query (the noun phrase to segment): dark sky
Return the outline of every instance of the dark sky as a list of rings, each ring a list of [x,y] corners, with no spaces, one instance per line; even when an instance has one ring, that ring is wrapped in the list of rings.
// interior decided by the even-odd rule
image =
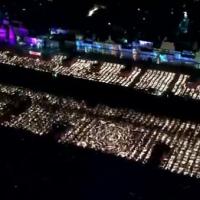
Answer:
[[[25,22],[30,27],[37,27],[40,29],[45,29],[50,26],[60,26],[81,29],[87,28],[88,24],[94,28],[95,30],[98,23],[99,30],[104,29],[104,26],[110,21],[113,25],[122,27],[127,30],[131,30],[135,28],[137,31],[150,32],[156,34],[168,32],[174,32],[183,16],[183,11],[187,10],[192,23],[195,22],[195,30],[200,29],[200,2],[196,2],[195,4],[193,0],[117,0],[73,0],[69,1],[57,0],[50,2],[47,0],[1,0],[0,6],[7,5],[4,9],[9,11],[11,18],[15,19],[19,19]],[[95,4],[105,4],[108,10],[100,12],[93,18],[94,25],[91,24],[91,20],[86,17],[88,10]],[[26,12],[21,10],[26,7]],[[142,11],[136,11],[139,7]],[[42,6],[39,4],[42,3]]]

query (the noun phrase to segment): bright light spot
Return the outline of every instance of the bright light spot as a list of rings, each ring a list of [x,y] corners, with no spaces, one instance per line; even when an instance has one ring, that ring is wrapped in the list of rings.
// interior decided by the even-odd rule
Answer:
[[[41,56],[42,55],[41,52],[29,51],[29,54],[35,56]]]
[[[92,17],[94,14],[98,9],[98,7],[95,7],[89,11],[88,16],[88,17]]]
[[[188,14],[187,11],[182,12],[184,13],[184,18],[188,18]]]
[[[90,9],[87,16],[90,17],[91,17],[100,9],[106,9],[106,7],[101,5],[96,5],[91,9]]]
[[[58,77],[58,73],[53,73],[54,78],[55,77]]]

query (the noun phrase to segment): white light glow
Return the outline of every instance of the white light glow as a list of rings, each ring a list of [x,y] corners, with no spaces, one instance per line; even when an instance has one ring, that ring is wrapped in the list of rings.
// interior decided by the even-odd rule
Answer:
[[[187,11],[184,11],[184,18],[188,18],[188,15]]]
[[[88,17],[92,17],[94,14],[99,8],[97,7],[95,7],[89,11],[88,16]]]
[[[96,5],[91,9],[90,9],[87,16],[90,17],[91,17],[100,9],[106,9],[106,7],[101,5]]]

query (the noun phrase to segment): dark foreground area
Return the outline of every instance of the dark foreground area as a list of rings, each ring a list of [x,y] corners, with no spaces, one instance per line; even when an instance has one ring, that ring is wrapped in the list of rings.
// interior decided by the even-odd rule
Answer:
[[[96,200],[117,199],[124,200],[128,199],[141,200],[145,199],[172,200],[195,199],[198,195],[198,191],[200,184],[198,180],[187,177],[175,175],[164,171],[152,169],[150,166],[144,166],[112,156],[89,150],[85,150],[69,145],[63,145],[56,143],[51,135],[41,137],[33,136],[32,134],[12,129],[0,128],[0,173],[1,193],[2,199],[79,199]]]

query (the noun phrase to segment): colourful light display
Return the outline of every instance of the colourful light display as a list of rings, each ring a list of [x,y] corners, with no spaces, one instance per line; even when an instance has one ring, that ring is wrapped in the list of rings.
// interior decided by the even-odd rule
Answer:
[[[142,48],[153,49],[153,43],[148,41],[139,40],[139,46]]]
[[[16,42],[15,31],[14,33],[13,27],[10,26],[9,29],[9,43],[14,45]]]
[[[68,32],[69,31],[64,29],[58,28],[51,28],[50,30],[50,34],[53,35],[66,35]]]
[[[7,33],[5,28],[0,28],[0,41],[5,41],[6,39],[6,33]]]
[[[92,41],[88,43],[89,42],[85,42],[81,40],[77,40],[76,42],[76,46],[78,51],[86,52],[86,53],[88,52],[99,53],[111,55],[117,55],[118,52],[121,51],[121,45],[117,44],[102,43],[98,42],[92,42]]]
[[[29,32],[28,29],[27,29],[23,27],[18,27],[20,28],[14,28],[15,31],[17,35],[21,37],[25,37],[28,36]]]
[[[88,53],[89,52],[93,52],[111,55],[120,56],[120,58],[130,58],[135,59],[136,51],[137,49],[137,59],[146,60],[152,59],[153,62],[157,62],[157,61],[159,57],[159,63],[180,63],[191,64],[195,64],[195,62],[194,58],[191,58],[182,56],[181,52],[175,51],[170,51],[151,49],[154,50],[150,52],[141,50],[140,47],[144,47],[153,48],[153,43],[144,41],[140,41],[139,43],[133,42],[132,49],[127,49],[120,47],[122,46],[117,44],[97,43],[99,42],[88,43],[81,40],[77,40],[76,42],[77,50],[80,51]]]
[[[29,51],[29,54],[35,56],[41,56],[42,55],[41,52],[31,51]]]
[[[33,37],[26,37],[25,40],[26,44],[31,47],[35,47],[39,49],[43,47],[43,42],[45,42],[41,39]]]

